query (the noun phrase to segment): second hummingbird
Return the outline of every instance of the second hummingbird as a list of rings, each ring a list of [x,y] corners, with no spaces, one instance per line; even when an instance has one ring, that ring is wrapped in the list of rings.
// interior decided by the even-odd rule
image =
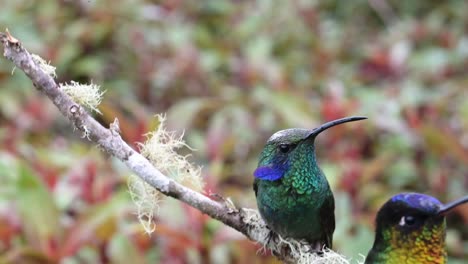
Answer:
[[[447,263],[447,252],[445,246],[446,226],[445,215],[460,205],[468,203],[468,195],[462,198],[447,204],[443,204],[435,198],[428,195],[416,193],[402,193],[394,196],[387,201],[378,212],[376,219],[377,228],[374,243],[365,261],[365,264],[410,264],[414,263],[425,264],[443,264]]]
[[[283,237],[288,237],[296,239],[304,239],[313,245],[315,251],[321,251],[323,247],[332,248],[332,236],[335,228],[334,205],[334,198],[328,182],[324,174],[317,164],[314,142],[317,135],[331,127],[348,122],[366,119],[366,117],[348,117],[326,123],[316,129],[304,129],[296,128],[279,131],[272,135],[267,142],[260,156],[258,167],[254,173],[254,189],[260,214],[271,229]]]

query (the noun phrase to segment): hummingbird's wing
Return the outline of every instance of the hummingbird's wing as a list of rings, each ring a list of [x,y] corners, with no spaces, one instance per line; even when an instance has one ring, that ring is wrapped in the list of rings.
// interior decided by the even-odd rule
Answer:
[[[322,240],[325,244],[327,248],[332,248],[333,234],[333,233],[335,229],[335,217],[334,213],[335,207],[333,194],[331,194],[325,200],[321,208],[320,209],[320,224],[322,227],[324,233],[323,234],[323,240]]]
[[[255,179],[254,178],[253,188],[255,195],[257,198],[258,185],[257,181],[259,180]]]

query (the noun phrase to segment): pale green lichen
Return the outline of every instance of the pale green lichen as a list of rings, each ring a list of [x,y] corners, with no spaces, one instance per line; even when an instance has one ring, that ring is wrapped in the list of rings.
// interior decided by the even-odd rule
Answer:
[[[47,74],[54,78],[56,78],[57,77],[56,72],[56,67],[50,65],[50,62],[46,62],[44,59],[39,56],[35,54],[31,54],[31,56],[34,62],[37,64],[39,68]]]
[[[351,260],[330,249],[326,249],[323,251],[323,255],[318,255],[310,251],[310,247],[306,242],[288,238],[283,238],[276,234],[273,239],[270,229],[269,231],[257,210],[243,208],[242,211],[244,215],[243,220],[245,224],[249,226],[249,235],[253,241],[257,241],[264,246],[258,252],[265,252],[269,250],[273,252],[288,252],[288,257],[287,263],[291,262],[295,263],[304,264],[352,264]],[[359,264],[363,263],[363,261],[356,261],[355,263]]]
[[[165,127],[165,115],[157,115],[159,122],[158,128],[154,131],[147,134],[147,139],[145,143],[141,144],[141,154],[145,156],[155,167],[165,175],[188,187],[201,192],[203,189],[204,183],[201,176],[201,168],[193,164],[187,160],[187,156],[183,156],[177,153],[177,150],[185,147],[192,150],[185,142],[183,139],[183,132],[179,135],[173,131],[167,131]]]
[[[152,164],[156,168],[163,174],[188,187],[201,192],[204,184],[201,177],[201,168],[192,164],[187,160],[187,156],[183,156],[177,153],[178,149],[185,147],[191,150],[187,145],[183,139],[183,134],[178,135],[174,132],[167,131],[165,127],[165,115],[157,115],[159,122],[159,126],[155,131],[148,133],[146,143],[140,144],[141,150],[141,154],[147,158]],[[138,218],[146,233],[150,234],[156,229],[155,218],[159,209],[159,204],[164,196],[155,189],[136,176],[132,176],[129,180],[128,184],[130,193],[134,202],[137,207]]]
[[[323,255],[319,255],[311,252],[309,248],[299,241],[291,239],[284,239],[279,235],[280,243],[277,243],[277,246],[280,247],[285,244],[289,247],[292,257],[296,260],[298,264],[351,264],[350,260],[341,255],[334,251],[329,249],[323,249]]]
[[[128,180],[128,186],[129,192],[133,201],[137,208],[137,216],[140,223],[147,234],[151,234],[155,229],[155,218],[159,210],[159,203],[161,200],[161,194],[154,188],[135,175],[131,175]]]
[[[101,103],[104,92],[100,90],[100,86],[92,83],[90,84],[81,84],[72,80],[70,83],[60,84],[60,88],[77,103],[95,112],[100,113],[97,107]]]

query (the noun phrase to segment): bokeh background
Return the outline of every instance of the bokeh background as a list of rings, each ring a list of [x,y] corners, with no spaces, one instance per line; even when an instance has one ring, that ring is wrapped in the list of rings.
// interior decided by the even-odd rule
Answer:
[[[332,119],[352,115],[366,115],[370,120],[336,127],[321,135],[317,141],[318,159],[335,192],[337,227],[334,237],[335,250],[360,261],[372,246],[375,213],[391,195],[405,191],[428,193],[447,203],[468,193],[468,1],[398,1],[394,0],[322,1],[215,0],[211,1],[77,0],[1,0],[0,29],[8,28],[30,51],[38,54],[57,67],[58,82],[94,82],[107,91],[96,118],[106,126],[118,116],[123,136],[135,148],[157,124],[155,113],[167,113],[169,129],[185,133],[185,140],[195,149],[190,160],[202,166],[207,191],[230,197],[237,206],[257,208],[251,185],[258,155],[269,136],[277,130],[293,127],[312,128]],[[0,62],[0,263],[276,263],[276,259],[259,251],[260,247],[233,230],[173,199],[166,199],[161,205],[155,233],[146,236],[137,220],[127,187],[127,179],[132,173],[121,164],[82,138],[19,70],[14,70],[12,63],[2,58]],[[463,263],[468,257],[468,209],[465,205],[448,216],[447,242],[451,263]]]

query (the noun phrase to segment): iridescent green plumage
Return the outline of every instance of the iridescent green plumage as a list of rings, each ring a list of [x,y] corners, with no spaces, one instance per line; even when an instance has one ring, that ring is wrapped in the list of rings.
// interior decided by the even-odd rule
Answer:
[[[377,226],[375,242],[366,259],[365,264],[410,264],[414,263],[427,264],[439,264],[447,262],[447,253],[445,247],[445,214],[453,208],[463,203],[468,202],[468,196],[456,201],[445,206],[436,199],[430,196],[416,193],[402,193],[394,196],[380,209],[376,220]]]
[[[326,177],[318,166],[315,155],[314,140],[319,133],[337,124],[364,119],[360,117],[351,117],[330,122],[314,130],[302,129],[288,129],[277,132],[269,139],[261,155],[257,170],[255,172],[254,188],[260,213],[270,228],[283,237],[291,237],[297,239],[304,239],[315,246],[315,249],[320,250],[324,247],[332,248],[332,237],[335,226],[334,211],[334,199]]]

